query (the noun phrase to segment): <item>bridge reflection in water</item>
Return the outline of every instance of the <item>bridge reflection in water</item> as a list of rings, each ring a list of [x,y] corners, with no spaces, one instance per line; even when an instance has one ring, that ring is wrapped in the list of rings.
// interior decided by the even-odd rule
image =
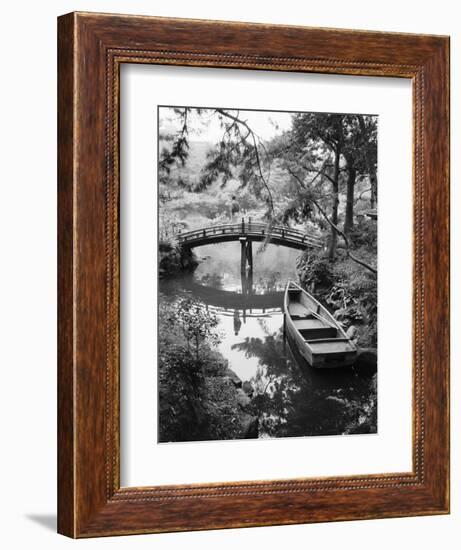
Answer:
[[[274,246],[273,242],[266,246],[253,246],[254,260],[254,272],[249,269],[242,270],[240,261],[241,245],[238,238],[233,241],[199,248],[197,255],[199,264],[194,272],[180,276],[159,279],[159,300],[171,303],[186,296],[192,298],[217,316],[219,333],[222,337],[216,349],[228,363],[229,368],[243,381],[248,381],[266,371],[260,360],[249,351],[239,347],[251,343],[273,341],[271,335],[275,335],[278,341],[283,335],[283,293],[286,280],[296,276],[296,260],[300,252],[292,247]],[[269,346],[271,356],[283,362],[285,358],[283,346],[278,346],[276,352]]]
[[[199,300],[209,309],[222,315],[231,316],[241,315],[244,321],[248,317],[261,317],[275,313],[281,312],[283,301],[283,291],[270,291],[263,294],[254,293],[252,272],[241,272],[241,284],[242,292],[221,289],[201,284],[191,277],[182,279],[181,282],[183,289]]]

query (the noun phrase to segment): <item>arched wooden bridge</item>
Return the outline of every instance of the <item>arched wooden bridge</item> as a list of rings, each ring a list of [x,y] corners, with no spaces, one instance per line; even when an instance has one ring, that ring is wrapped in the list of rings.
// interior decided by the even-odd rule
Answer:
[[[222,242],[243,240],[250,241],[264,241],[268,238],[268,242],[277,245],[303,250],[309,247],[314,248],[322,248],[323,244],[322,240],[317,236],[304,233],[300,231],[282,226],[271,226],[268,237],[268,224],[242,219],[240,223],[218,225],[194,230],[186,232],[178,233],[178,239],[179,243],[190,248]]]

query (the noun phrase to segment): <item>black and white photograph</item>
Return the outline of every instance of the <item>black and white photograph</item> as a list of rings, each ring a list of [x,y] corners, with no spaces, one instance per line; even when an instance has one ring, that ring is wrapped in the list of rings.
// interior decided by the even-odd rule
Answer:
[[[66,550],[79,539],[86,550],[117,549],[201,550],[282,549],[303,545],[338,550],[388,550],[394,546],[450,550],[460,547],[461,484],[459,378],[461,340],[450,336],[461,331],[461,292],[450,281],[461,277],[460,185],[461,165],[451,146],[460,143],[461,77],[459,8],[456,2],[410,4],[393,0],[372,6],[366,1],[321,3],[182,0],[173,3],[119,0],[19,2],[3,5],[5,53],[2,125],[4,132],[2,201],[2,400],[2,539],[4,549]]]
[[[174,442],[377,433],[377,170],[378,116],[370,114],[262,111],[233,108],[162,106],[158,107],[158,289],[158,442]]]

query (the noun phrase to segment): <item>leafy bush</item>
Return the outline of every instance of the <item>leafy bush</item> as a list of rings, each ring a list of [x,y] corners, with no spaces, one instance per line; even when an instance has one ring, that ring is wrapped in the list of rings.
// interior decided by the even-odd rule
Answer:
[[[197,267],[198,263],[194,254],[191,249],[178,245],[172,241],[162,240],[159,243],[159,274],[160,278],[179,273],[183,271],[192,271]]]
[[[359,346],[368,347],[376,347],[377,343],[377,277],[364,269],[338,250],[338,255],[335,261],[331,262],[325,255],[324,251],[316,252],[305,252],[298,261],[298,273],[301,285],[309,291],[315,294],[316,298],[346,327],[353,325],[357,328],[357,342]],[[368,260],[374,257],[375,251],[372,245],[361,244],[360,250],[360,257]],[[369,238],[368,244],[372,243],[376,235]],[[364,243],[368,238],[364,237]]]
[[[374,374],[369,383],[369,388],[368,397],[364,400],[351,402],[348,406],[348,416],[350,417],[350,421],[345,431],[346,434],[363,433],[375,433],[377,430],[377,375]]]
[[[300,280],[303,286],[313,289],[324,288],[328,288],[333,284],[334,280],[333,264],[322,253],[318,254],[311,252],[305,252],[298,261],[298,271]]]
[[[202,438],[204,419],[204,414],[200,406],[200,392],[201,378],[199,370],[190,353],[182,346],[172,345],[170,341],[167,346],[160,342],[159,351],[159,378],[158,382],[159,388],[159,441],[193,440]]]
[[[353,247],[356,248],[364,246],[365,248],[376,250],[377,244],[377,225],[376,221],[363,218],[360,218],[355,224],[349,235],[350,240]]]

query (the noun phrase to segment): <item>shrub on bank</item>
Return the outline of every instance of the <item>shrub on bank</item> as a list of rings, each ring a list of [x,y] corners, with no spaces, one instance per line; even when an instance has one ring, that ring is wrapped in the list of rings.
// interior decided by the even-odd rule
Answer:
[[[357,328],[357,344],[362,347],[372,348],[377,346],[377,277],[347,257],[344,251],[338,249],[335,261],[330,261],[323,250],[321,251],[306,251],[298,261],[298,274],[301,285],[314,295],[346,328],[353,325]],[[367,246],[362,245],[357,253],[361,258],[368,259],[373,257],[373,253]]]
[[[188,298],[172,303],[161,303],[159,314],[159,436],[159,441],[184,441],[247,438],[251,423],[255,420],[252,411],[252,404],[241,387],[242,383],[235,373],[229,369],[227,360],[215,349],[220,337],[213,313],[204,310],[197,316],[196,308],[202,305],[198,302],[191,303]]]
[[[197,267],[198,262],[192,250],[188,248],[179,245],[171,241],[161,240],[159,243],[159,277],[162,278],[185,272],[191,272]]]

